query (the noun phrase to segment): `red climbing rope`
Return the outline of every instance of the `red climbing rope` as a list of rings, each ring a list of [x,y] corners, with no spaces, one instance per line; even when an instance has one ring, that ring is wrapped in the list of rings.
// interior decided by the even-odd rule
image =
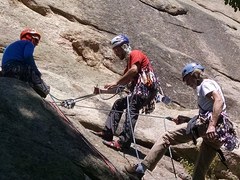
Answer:
[[[68,124],[71,128],[77,132],[88,146],[95,154],[97,156],[101,158],[109,168],[113,174],[117,174],[118,171],[117,170],[113,164],[102,154],[85,138],[82,134],[72,123],[68,118],[61,110],[56,104],[53,99],[53,102],[49,102],[48,100],[49,103],[58,113]],[[122,179],[124,178],[120,178],[118,179]]]

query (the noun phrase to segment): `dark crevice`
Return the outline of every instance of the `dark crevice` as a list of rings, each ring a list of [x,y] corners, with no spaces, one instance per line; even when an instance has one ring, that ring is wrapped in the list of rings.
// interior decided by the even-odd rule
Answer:
[[[189,28],[181,25],[170,22],[166,22],[165,20],[165,22],[176,26],[181,27],[188,30],[198,33],[203,33],[205,32],[201,31]]]
[[[215,13],[219,13],[225,16],[238,23],[240,23],[240,21],[237,20],[229,16],[222,12],[215,10],[213,10],[208,8],[204,5],[196,2],[197,4],[205,9]]]
[[[217,71],[217,72],[227,77],[233,81],[238,82],[240,82],[240,80],[236,79],[231,76],[230,76],[227,74],[220,71],[219,69],[213,67],[211,68]]]
[[[172,104],[173,103],[181,107],[182,108],[187,108],[185,106],[180,103],[176,101],[172,100]]]
[[[75,16],[65,12],[64,11],[54,7],[50,6],[49,6],[53,13],[57,14],[67,19],[72,22],[77,22],[84,25],[91,26],[99,31],[108,33],[113,34],[112,32],[102,29],[97,26],[86,20],[84,20],[80,19]]]
[[[238,29],[234,26],[230,26],[232,25],[227,24],[228,27],[234,30],[236,30]]]
[[[41,16],[45,16],[50,13],[51,13],[50,9],[47,7],[42,6],[38,5],[35,1],[23,0],[18,0],[21,2],[27,7],[39,14],[43,15]]]
[[[174,16],[183,15],[187,14],[187,10],[181,9],[178,10],[173,12],[167,10],[167,8],[164,8],[152,5],[141,0],[139,0],[140,2],[148,6],[152,7],[152,8],[162,12],[165,12],[169,14]]]
[[[74,16],[68,13],[64,12],[64,11],[59,9],[52,6],[49,6],[51,10],[53,13],[61,16],[72,22],[76,22],[76,20]]]
[[[82,20],[73,15],[72,15],[52,6],[47,7],[41,6],[40,6],[34,1],[30,1],[30,4],[28,0],[18,0],[21,2],[26,6],[32,10],[43,16],[45,16],[52,12],[53,13],[57,14],[67,19],[72,22],[77,22],[81,24],[91,26],[99,31],[108,33],[113,34],[115,33],[113,33],[104,29],[102,29],[86,20]]]

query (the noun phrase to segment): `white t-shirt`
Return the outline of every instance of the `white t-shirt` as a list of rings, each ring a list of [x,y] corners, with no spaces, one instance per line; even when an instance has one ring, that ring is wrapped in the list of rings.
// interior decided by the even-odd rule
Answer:
[[[222,110],[223,112],[226,108],[225,97],[224,99],[223,93],[221,89],[221,88],[216,81],[209,79],[204,79],[202,83],[196,88],[198,97],[199,112],[202,113],[206,113],[208,111],[212,112],[213,110],[213,99],[209,98],[206,97],[207,94],[214,91],[218,91],[220,94],[223,100],[224,105],[223,106],[223,110]]]

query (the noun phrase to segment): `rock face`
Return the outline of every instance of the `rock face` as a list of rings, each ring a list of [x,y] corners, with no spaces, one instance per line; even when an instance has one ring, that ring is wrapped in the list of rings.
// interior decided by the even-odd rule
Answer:
[[[160,79],[163,91],[182,107],[175,104],[167,106],[158,103],[152,116],[140,116],[136,129],[136,138],[138,143],[149,148],[159,136],[165,132],[164,125],[164,117],[182,114],[191,116],[197,113],[196,99],[193,91],[181,82],[181,70],[185,64],[194,61],[199,62],[206,67],[206,74],[218,81],[221,85],[225,94],[228,108],[228,112],[232,120],[239,127],[240,78],[239,68],[240,46],[240,12],[236,12],[222,1],[214,0],[210,1],[204,0],[170,0],[166,1],[156,0],[152,1],[146,0],[107,0],[103,1],[91,0],[54,1],[40,0],[2,0],[0,6],[0,57],[2,56],[3,50],[9,43],[18,39],[22,29],[26,27],[32,27],[38,30],[42,36],[41,41],[35,51],[36,63],[43,74],[43,78],[51,87],[51,94],[61,100],[73,98],[92,93],[93,87],[97,85],[103,87],[105,83],[114,81],[123,71],[125,63],[116,59],[112,51],[109,42],[115,35],[123,33],[129,36],[132,47],[143,50],[149,57]],[[89,129],[100,130],[103,126],[108,112],[116,97],[106,101],[107,95],[103,95],[79,101],[73,109],[62,109],[76,127],[80,128],[79,122]],[[120,155],[102,145],[101,140],[82,128],[81,133],[116,166],[120,169],[129,162],[137,162],[135,153]],[[170,179],[174,177],[170,161],[166,156],[151,174],[146,174],[146,179]],[[237,150],[231,153],[226,153],[233,176],[239,177],[239,161],[232,161],[233,157],[239,159],[240,152]],[[23,112],[29,114],[21,118],[27,122],[20,126],[26,134],[18,140],[23,142],[27,135],[29,118],[33,115],[26,112],[33,107],[27,105]],[[222,171],[224,167],[218,166],[209,173],[217,178],[226,178],[230,176]],[[185,147],[177,146],[174,150],[174,157],[186,156],[182,154]],[[69,166],[69,171],[65,170],[68,175],[72,171],[81,177],[85,172],[80,170],[75,171],[74,165]],[[178,177],[182,173],[187,177],[181,165],[175,162],[178,170]],[[7,112],[14,114],[14,109],[3,107],[1,115]],[[167,122],[167,131],[177,127],[171,122]],[[149,149],[139,146],[143,158]],[[186,152],[196,152],[188,143]],[[15,175],[21,175],[16,166]],[[51,96],[47,96],[46,101],[52,101]],[[30,159],[27,163],[39,163]],[[67,153],[64,147],[59,147],[63,152]],[[18,158],[25,157],[25,154],[20,154]],[[12,167],[7,163],[3,168]],[[39,115],[46,113],[39,110]],[[1,101],[6,102],[3,95]],[[17,97],[16,103],[21,103]],[[11,158],[4,158],[10,162]],[[69,142],[72,137],[68,136]],[[19,151],[23,148],[19,146]],[[59,154],[52,157],[60,156]]]
[[[70,120],[66,119],[49,103],[43,100],[28,86],[24,83],[14,79],[6,78],[0,78],[0,97],[2,102],[0,106],[1,111],[0,116],[1,117],[0,124],[1,128],[0,139],[1,159],[0,172],[1,170],[0,179],[52,179],[85,179],[88,177],[92,179],[122,179],[124,178],[112,164],[98,151],[91,144],[80,132],[82,130],[73,126]]]

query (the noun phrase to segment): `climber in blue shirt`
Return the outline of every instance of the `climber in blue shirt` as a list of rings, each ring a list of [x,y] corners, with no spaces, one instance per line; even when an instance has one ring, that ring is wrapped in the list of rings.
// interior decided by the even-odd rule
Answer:
[[[4,51],[4,53],[2,59],[2,72],[4,77],[10,77],[18,79],[28,83],[40,96],[45,98],[49,93],[50,89],[50,87],[46,85],[46,84],[41,78],[41,74],[37,67],[35,63],[34,56],[33,58],[34,49],[38,44],[40,40],[41,36],[38,32],[33,29],[27,29],[23,30],[20,35],[20,40],[14,42],[9,45]]]

